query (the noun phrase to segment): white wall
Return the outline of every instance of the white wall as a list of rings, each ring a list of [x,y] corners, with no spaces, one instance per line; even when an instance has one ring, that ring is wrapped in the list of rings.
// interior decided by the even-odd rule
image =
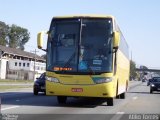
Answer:
[[[33,80],[34,78],[34,73],[33,72],[29,72],[29,80]]]
[[[32,64],[30,62],[32,61],[22,60],[14,59],[10,59],[9,62],[9,69],[14,70],[28,70],[29,72],[30,68],[30,64]],[[29,67],[26,65],[29,64]],[[15,65],[16,62],[17,65]],[[19,65],[20,63],[21,65],[22,66]],[[22,65],[25,64],[25,66]]]
[[[6,66],[7,60],[5,59],[1,59],[0,64],[0,79],[6,79]]]
[[[6,79],[7,75],[6,77],[6,65],[8,60],[9,70],[22,71],[20,70],[28,72],[28,76],[31,81],[34,77],[33,78],[34,74],[34,61],[23,60],[15,59],[9,59],[4,58],[0,59],[0,79]],[[41,74],[45,72],[46,68],[46,63],[36,62],[35,65],[35,71],[36,73],[35,78],[39,76]],[[16,79],[17,77],[17,75],[8,74],[8,77],[11,79]],[[21,66],[18,64],[21,63]],[[17,65],[14,64],[17,63]],[[25,65],[25,66],[23,65],[24,63]],[[27,65],[28,63],[29,65],[29,66]]]
[[[36,62],[35,63],[35,71],[39,73],[40,72],[44,72],[46,68],[46,63]],[[34,61],[31,61],[31,65],[30,70],[33,71],[34,71]]]
[[[12,70],[18,71],[22,70],[24,71],[28,71],[28,78],[29,80],[33,80],[34,76],[34,61],[23,60],[15,59],[10,59],[9,62],[9,69]],[[40,76],[40,75],[46,71],[46,63],[36,62],[35,63],[35,71],[36,75],[35,73],[35,78]],[[8,75],[9,78],[10,76],[10,79],[16,79],[17,77],[12,75]],[[21,66],[19,64],[20,62]],[[25,65],[25,66],[23,65],[24,63]],[[29,64],[29,66],[26,65]]]
[[[43,74],[46,70],[46,63],[44,63],[36,62],[35,65],[35,71],[41,74],[42,72]]]
[[[15,59],[11,59],[13,60],[9,60],[9,69],[12,70],[21,70],[34,71],[34,61],[21,60]],[[46,64],[44,63],[36,62],[35,65],[36,66],[35,69],[36,67],[35,71],[39,73],[41,73],[45,72],[45,70]],[[16,63],[17,65],[18,66],[15,65]],[[20,63],[21,65],[22,66],[19,65]],[[24,63],[25,65],[26,66],[23,65]],[[29,64],[29,66],[26,65]]]

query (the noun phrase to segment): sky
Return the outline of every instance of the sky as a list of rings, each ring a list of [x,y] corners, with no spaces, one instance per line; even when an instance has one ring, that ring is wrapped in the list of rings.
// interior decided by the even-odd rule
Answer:
[[[136,62],[137,65],[144,65],[150,68],[160,68],[160,36],[159,38],[160,32],[160,1],[158,0],[100,0],[0,0],[0,20],[10,25],[14,24],[28,29],[30,33],[30,38],[29,42],[25,46],[25,50],[29,52],[34,51],[37,47],[37,33],[41,31],[48,31],[50,25],[51,19],[55,16],[71,15],[82,14],[98,14],[111,15],[115,16],[117,20],[121,30],[125,38],[128,43],[130,50],[130,55],[132,52],[132,60]],[[41,50],[37,50],[39,55],[44,54]],[[44,48],[47,46],[45,41]]]

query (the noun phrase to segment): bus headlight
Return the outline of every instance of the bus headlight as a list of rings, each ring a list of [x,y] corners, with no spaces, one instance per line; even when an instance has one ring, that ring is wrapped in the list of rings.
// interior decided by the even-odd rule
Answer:
[[[59,83],[59,80],[57,78],[53,77],[46,77],[46,81],[47,80],[51,82]]]
[[[96,77],[92,78],[93,80],[96,84],[105,83],[112,81],[112,78],[110,77]]]

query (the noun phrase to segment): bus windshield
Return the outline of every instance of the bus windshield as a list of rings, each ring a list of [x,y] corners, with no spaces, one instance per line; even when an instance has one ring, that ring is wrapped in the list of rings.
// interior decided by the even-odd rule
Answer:
[[[93,18],[79,18],[75,19],[57,19],[53,20],[51,25],[49,38],[48,39],[47,52],[48,50],[47,59],[47,70],[50,71],[61,72],[70,73],[72,72],[81,73],[100,72],[98,73],[107,72],[111,72],[112,70],[112,57],[113,59],[112,51],[113,47],[112,28],[113,28],[111,19]]]

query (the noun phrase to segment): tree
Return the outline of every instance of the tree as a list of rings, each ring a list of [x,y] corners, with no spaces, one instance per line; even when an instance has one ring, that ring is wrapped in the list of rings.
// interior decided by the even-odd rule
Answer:
[[[136,65],[134,61],[131,60],[130,63],[130,77],[134,79],[137,77],[136,69]]]
[[[0,21],[0,45],[6,46],[8,44],[7,37],[8,39],[9,26],[5,24],[5,23]]]
[[[8,38],[9,36],[9,47],[14,48],[18,48],[22,50],[24,50],[24,46],[28,41],[30,37],[29,34],[30,36],[30,34],[27,29],[23,28],[13,24],[10,28],[9,31]]]

